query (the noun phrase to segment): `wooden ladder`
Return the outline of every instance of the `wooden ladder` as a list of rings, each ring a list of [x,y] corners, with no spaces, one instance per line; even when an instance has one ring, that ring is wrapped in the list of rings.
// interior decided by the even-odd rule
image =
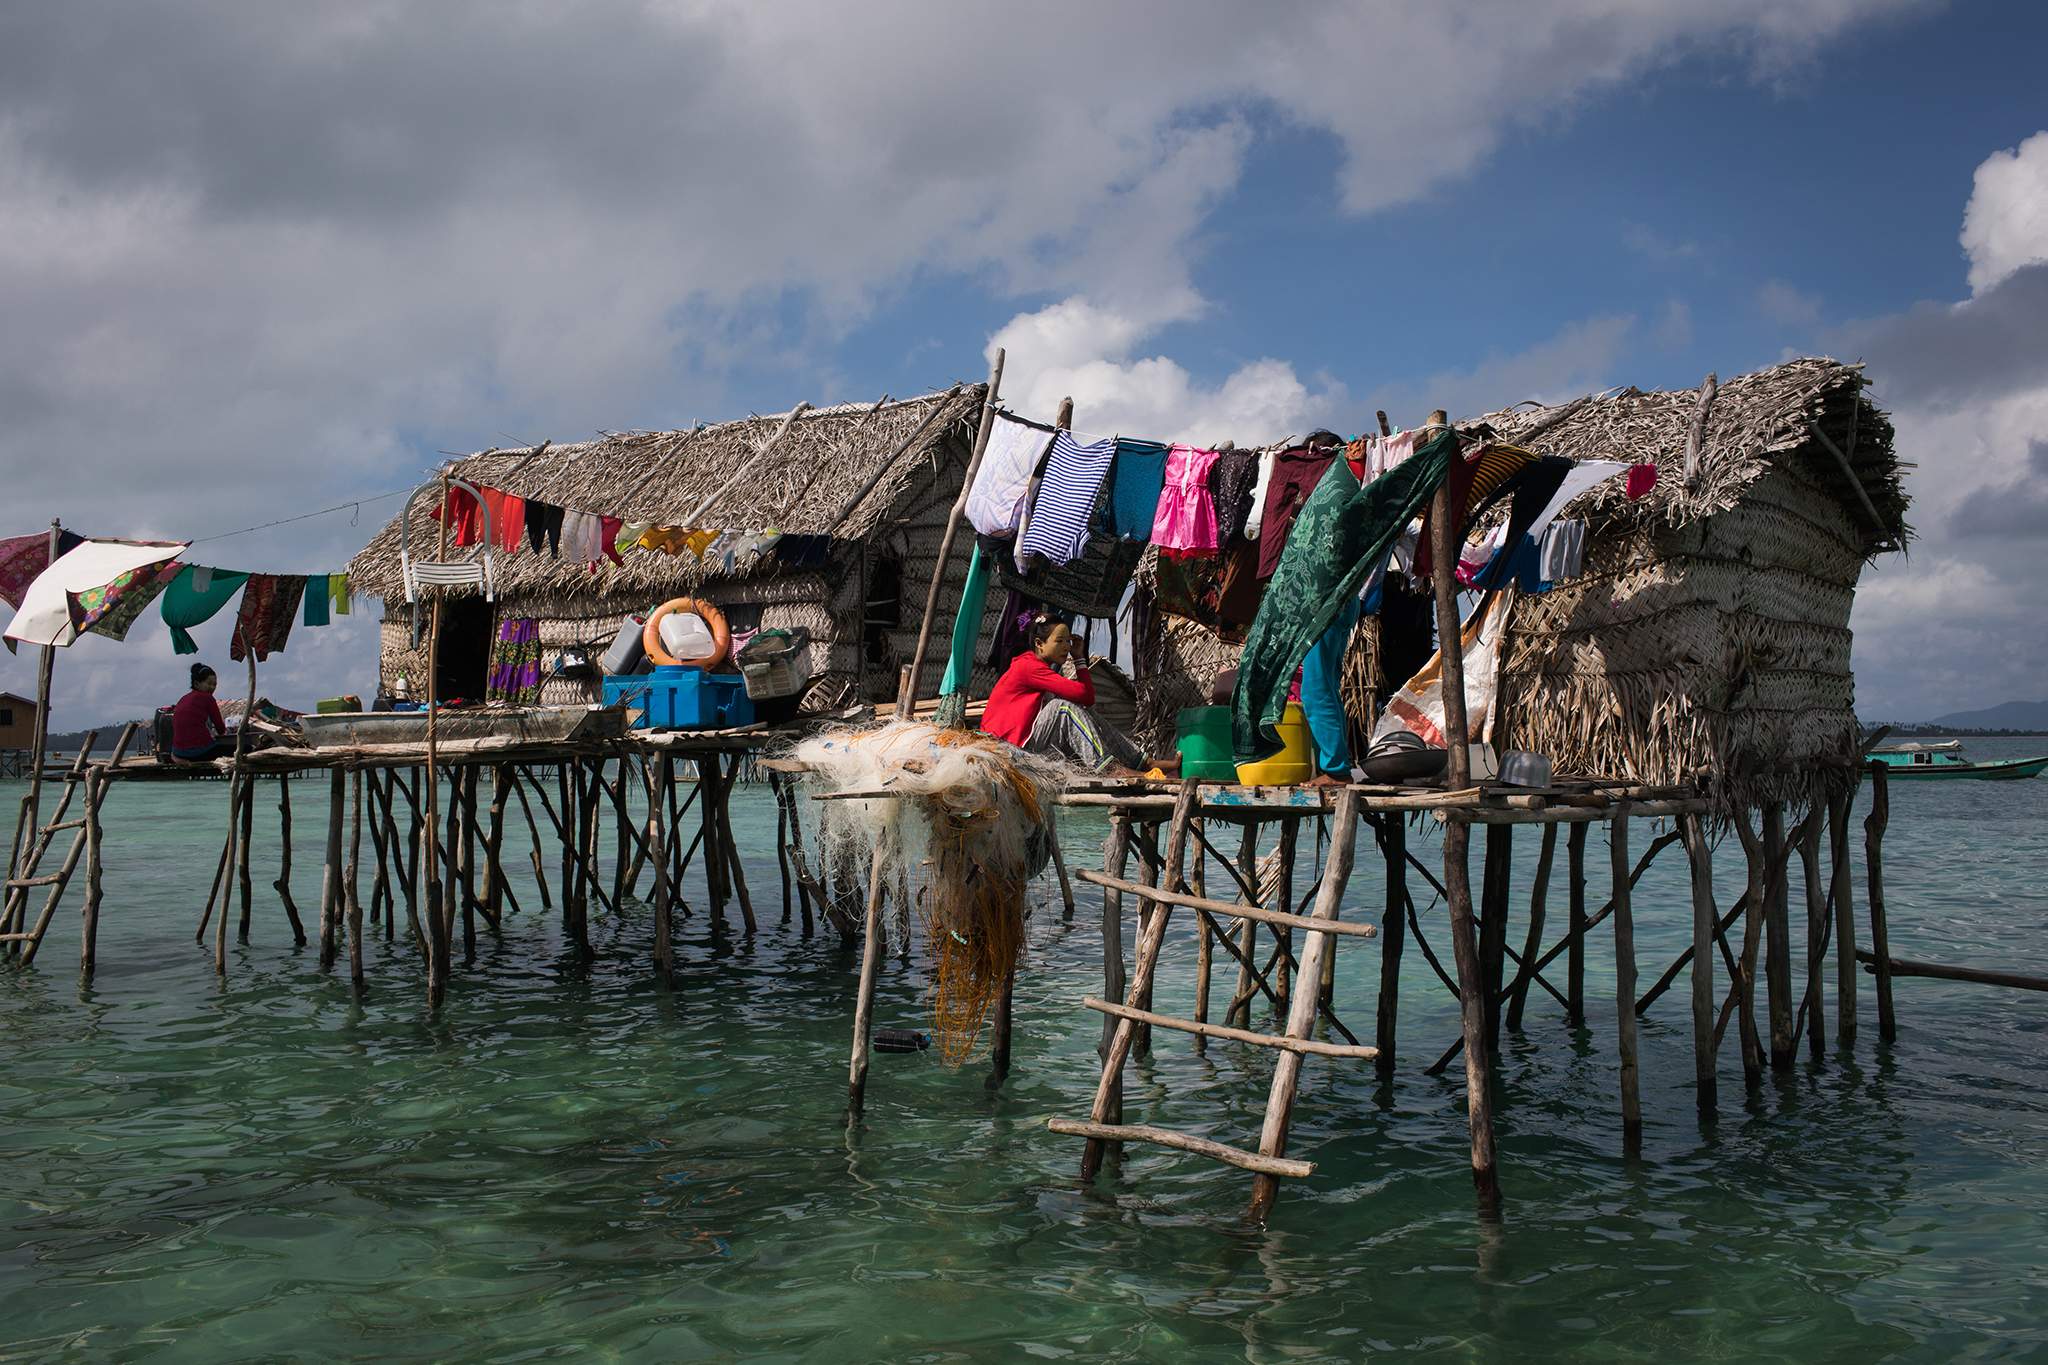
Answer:
[[[19,864],[5,881],[5,904],[0,906],[0,941],[9,953],[19,952],[24,965],[32,962],[72,876],[88,852],[88,918],[96,914],[99,895],[99,814],[109,771],[121,761],[137,727],[132,721],[123,731],[109,759],[99,763],[90,762],[98,732],[88,732],[72,764],[63,776],[64,792],[47,822],[31,832],[19,851]],[[40,868],[58,833],[74,833],[58,872],[43,874]],[[25,927],[28,893],[43,888],[49,888],[32,928]],[[84,815],[66,819],[72,801],[81,788],[85,789]],[[83,960],[90,968],[91,946],[89,938]]]
[[[1303,1058],[1312,1055],[1368,1060],[1378,1057],[1377,1047],[1321,1041],[1310,1036],[1318,1017],[1323,966],[1338,936],[1371,937],[1377,931],[1369,924],[1344,923],[1338,918],[1354,857],[1359,817],[1357,792],[1347,789],[1339,792],[1328,857],[1311,914],[1304,915],[1188,894],[1182,884],[1197,787],[1185,782],[1176,801],[1159,887],[1083,870],[1080,877],[1110,892],[1112,913],[1120,913],[1120,896],[1128,893],[1146,902],[1128,993],[1121,1004],[1089,996],[1083,1004],[1115,1020],[1089,1120],[1049,1119],[1050,1131],[1086,1139],[1081,1168],[1084,1181],[1094,1179],[1110,1146],[1127,1141],[1144,1141],[1202,1155],[1255,1173],[1251,1216],[1263,1219],[1277,1195],[1279,1178],[1312,1175],[1313,1162],[1286,1157],[1289,1124]],[[1122,1071],[1141,1029],[1162,1028],[1271,1048],[1279,1052],[1256,1152],[1150,1125],[1122,1122]],[[1203,928],[1236,957],[1241,951],[1215,919],[1222,915],[1306,934],[1283,1033],[1271,1034],[1153,1012],[1150,997],[1169,920],[1175,908],[1194,910]],[[1242,956],[1239,963],[1263,982],[1264,976]]]

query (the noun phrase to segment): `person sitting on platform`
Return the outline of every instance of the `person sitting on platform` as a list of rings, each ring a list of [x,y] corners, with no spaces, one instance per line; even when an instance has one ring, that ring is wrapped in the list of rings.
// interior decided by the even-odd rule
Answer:
[[[191,667],[191,689],[174,705],[172,725],[172,756],[180,761],[199,762],[234,754],[234,740],[227,735],[224,719],[213,695],[217,685],[217,674],[205,664],[195,662]]]
[[[1060,754],[1095,773],[1127,777],[1142,776],[1147,766],[1166,773],[1178,769],[1179,759],[1148,761],[1131,738],[1089,711],[1095,700],[1092,676],[1085,667],[1069,678],[1062,670],[1072,652],[1073,638],[1068,624],[1042,611],[1031,621],[1028,650],[1019,652],[993,689],[983,715],[982,730],[1030,752]]]

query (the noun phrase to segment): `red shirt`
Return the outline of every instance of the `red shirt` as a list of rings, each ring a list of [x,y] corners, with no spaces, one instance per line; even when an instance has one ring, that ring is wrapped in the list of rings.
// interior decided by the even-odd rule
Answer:
[[[1092,706],[1095,696],[1091,673],[1082,668],[1077,678],[1070,679],[1050,667],[1029,650],[1018,654],[992,690],[982,720],[982,730],[1015,745],[1023,746],[1047,694],[1085,706]]]
[[[225,733],[225,725],[219,708],[212,694],[194,689],[184,695],[173,707],[172,741],[174,749],[205,749],[219,736]]]

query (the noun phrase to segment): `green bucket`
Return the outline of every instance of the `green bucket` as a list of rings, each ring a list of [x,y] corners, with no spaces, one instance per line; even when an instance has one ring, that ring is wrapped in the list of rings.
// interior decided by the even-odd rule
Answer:
[[[1231,709],[1226,706],[1208,706],[1182,709],[1178,714],[1176,746],[1182,760],[1181,775],[1186,778],[1211,781],[1236,782],[1236,775],[1231,736]]]

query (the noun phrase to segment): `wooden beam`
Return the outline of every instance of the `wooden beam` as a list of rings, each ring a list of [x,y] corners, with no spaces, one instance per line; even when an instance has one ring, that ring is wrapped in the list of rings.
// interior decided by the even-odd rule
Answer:
[[[1171,892],[1143,883],[1115,878],[1084,868],[1076,874],[1084,881],[1153,902],[1312,932],[1368,938],[1378,936],[1377,927],[1371,924],[1334,921],[1200,897],[1184,893]]]
[[[1230,1040],[1302,1054],[1371,1060],[1378,1056],[1378,1049],[1372,1046],[1331,1043],[1315,1039],[1270,1034],[1170,1016],[1110,1002],[1091,996],[1083,999],[1084,1007],[1121,1019],[1131,1019],[1151,1026],[1186,1032],[1204,1037]]]
[[[1053,1118],[1048,1121],[1048,1129],[1056,1134],[1085,1137],[1092,1142],[1143,1141],[1199,1155],[1263,1175],[1301,1178],[1313,1174],[1316,1165],[1307,1161],[1270,1158],[1219,1143],[1147,1125],[1114,1124]]]

